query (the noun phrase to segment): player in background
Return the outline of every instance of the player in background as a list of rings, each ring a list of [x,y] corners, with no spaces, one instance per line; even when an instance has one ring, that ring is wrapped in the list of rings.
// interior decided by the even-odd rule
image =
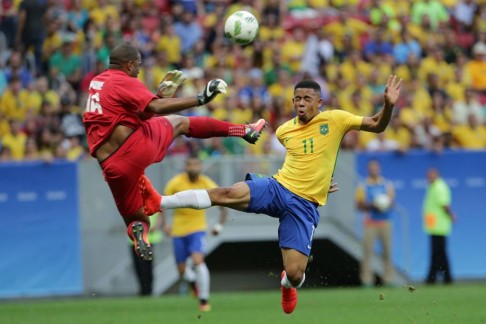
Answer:
[[[160,98],[172,96],[184,78],[179,71],[168,73],[159,87],[157,95],[152,94],[137,78],[142,63],[140,54],[135,46],[127,43],[116,46],[111,53],[108,70],[98,75],[90,82],[88,102],[83,118],[90,152],[98,161],[115,200],[117,207],[127,226],[128,235],[133,241],[136,252],[142,259],[152,260],[152,253],[150,243],[147,238],[150,223],[142,208],[142,199],[137,184],[146,167],[163,159],[169,146],[175,137],[181,135],[198,138],[206,138],[218,136],[233,136],[240,137],[251,143],[255,143],[266,124],[263,119],[248,125],[229,123],[206,117],[188,117],[171,114],[193,107],[207,104],[219,94],[226,93],[226,83],[219,79],[210,80],[204,90],[195,97],[179,98]],[[164,117],[156,115],[169,115]]]
[[[375,159],[371,159],[367,165],[368,175],[359,185],[356,191],[356,208],[363,213],[364,218],[363,227],[363,256],[360,267],[360,274],[361,284],[365,287],[370,287],[374,285],[374,274],[372,264],[373,252],[376,241],[378,240],[382,247],[383,265],[384,270],[383,275],[383,285],[393,285],[394,277],[394,273],[392,261],[392,224],[393,208],[395,197],[395,191],[392,182],[386,179],[382,176],[380,162]]]
[[[182,279],[188,282],[194,294],[199,300],[199,309],[202,311],[210,311],[211,307],[209,303],[210,283],[210,274],[205,262],[205,245],[207,225],[205,210],[196,210],[188,208],[181,208],[174,211],[172,219],[172,226],[169,226],[166,220],[166,215],[162,214],[164,218],[162,220],[163,228],[165,235],[173,237],[173,248],[179,274]],[[172,195],[180,191],[195,189],[210,189],[217,188],[217,184],[207,176],[202,173],[202,162],[196,157],[189,157],[185,163],[185,172],[176,175],[170,179],[165,188],[165,195]],[[219,222],[212,229],[212,235],[218,235],[222,230],[227,218],[227,209],[221,206]],[[186,264],[188,257],[191,258],[194,269]]]
[[[384,93],[384,106],[378,113],[370,117],[357,116],[343,110],[319,110],[323,103],[320,86],[314,80],[303,80],[295,84],[293,102],[296,117],[282,124],[276,131],[277,137],[287,151],[283,167],[272,177],[254,174],[247,174],[245,181],[237,183],[230,187],[205,190],[191,190],[180,192],[170,196],[160,196],[150,184],[145,177],[140,177],[140,187],[144,202],[144,211],[149,214],[165,209],[188,207],[196,209],[204,209],[214,205],[223,206],[250,213],[263,213],[279,219],[278,233],[284,269],[281,275],[282,308],[285,313],[292,313],[297,303],[297,288],[301,287],[305,279],[305,272],[311,249],[312,238],[319,221],[318,206],[325,205],[329,193],[336,190],[332,184],[332,178],[342,138],[351,129],[377,133],[384,131],[390,120],[393,108],[398,99],[402,81],[395,76],[389,76]]]

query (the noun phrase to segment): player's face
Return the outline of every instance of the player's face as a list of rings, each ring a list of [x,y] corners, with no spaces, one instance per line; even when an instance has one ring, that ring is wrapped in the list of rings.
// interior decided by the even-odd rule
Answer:
[[[133,61],[128,61],[128,74],[132,77],[137,77],[140,71],[140,68],[142,63],[140,54],[138,54],[138,56],[137,60]]]
[[[201,162],[197,159],[188,159],[186,162],[186,171],[190,177],[194,177],[198,176],[201,172],[202,171],[202,167]]]
[[[378,177],[380,174],[380,166],[378,162],[376,161],[370,161],[368,165],[368,171],[370,176],[373,177]]]
[[[296,114],[300,122],[304,124],[308,123],[313,118],[318,114],[320,106],[322,105],[323,100],[320,96],[320,94],[313,89],[309,88],[297,88],[294,92],[293,103]]]
[[[430,168],[427,172],[427,176],[429,183],[431,183],[435,181],[435,179],[437,179],[439,175],[437,170],[433,168]]]

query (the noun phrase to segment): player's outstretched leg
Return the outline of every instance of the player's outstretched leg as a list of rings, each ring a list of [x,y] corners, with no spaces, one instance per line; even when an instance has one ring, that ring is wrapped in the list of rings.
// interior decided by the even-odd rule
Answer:
[[[297,292],[296,288],[292,287],[287,288],[285,287],[281,284],[281,302],[283,311],[287,314],[289,314],[293,312],[297,304]],[[285,276],[285,271],[282,271],[281,276],[281,280],[282,282]]]
[[[143,210],[146,215],[152,215],[158,212],[161,212],[161,203],[162,197],[155,189],[152,185],[149,179],[144,175],[142,175],[139,180],[139,187],[143,200]]]
[[[147,236],[149,230],[149,226],[145,223],[140,221],[135,221],[130,223],[127,229],[128,234],[134,243],[134,247],[135,251],[140,258],[146,261],[150,261],[153,259],[153,255],[152,248]]]
[[[246,141],[251,144],[255,144],[258,139],[260,136],[263,130],[267,125],[266,121],[264,119],[260,119],[256,122],[251,124],[248,124],[245,131],[245,135],[242,138]]]
[[[259,138],[263,130],[268,125],[264,119],[260,119],[254,123],[244,124],[234,124],[204,116],[192,116],[187,118],[188,124],[188,130],[181,132],[189,137],[200,138],[223,137],[240,137],[251,144],[255,144]],[[175,129],[177,129],[177,123],[185,120],[172,116],[167,117],[173,124],[176,124]]]

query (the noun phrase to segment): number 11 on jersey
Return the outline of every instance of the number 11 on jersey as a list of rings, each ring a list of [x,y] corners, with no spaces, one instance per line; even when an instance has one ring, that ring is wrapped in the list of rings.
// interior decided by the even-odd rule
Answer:
[[[307,139],[309,140],[305,139],[302,141],[304,148],[304,154],[307,154],[308,152],[308,142],[309,144],[310,154],[314,153],[314,142],[313,138],[311,138]]]

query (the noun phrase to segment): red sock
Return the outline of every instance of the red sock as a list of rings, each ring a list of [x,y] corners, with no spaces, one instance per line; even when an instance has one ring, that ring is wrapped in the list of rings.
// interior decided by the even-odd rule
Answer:
[[[235,124],[222,121],[213,118],[207,117],[189,117],[190,122],[189,126],[189,130],[187,136],[198,138],[225,137],[230,136],[241,137],[245,135],[245,125],[241,124]]]

